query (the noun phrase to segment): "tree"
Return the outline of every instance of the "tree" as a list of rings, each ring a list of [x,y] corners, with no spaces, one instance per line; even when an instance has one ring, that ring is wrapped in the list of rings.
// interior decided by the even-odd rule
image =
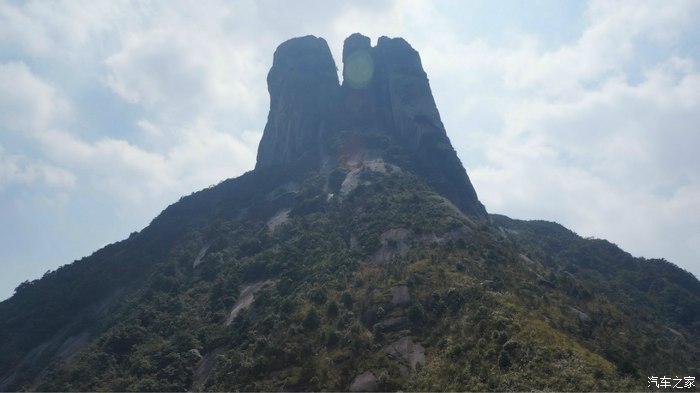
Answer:
[[[317,330],[320,325],[320,320],[318,314],[314,308],[310,308],[307,312],[302,323],[305,329],[310,330]]]
[[[339,308],[335,300],[331,300],[328,305],[327,309],[327,313],[329,317],[333,318],[338,315]]]

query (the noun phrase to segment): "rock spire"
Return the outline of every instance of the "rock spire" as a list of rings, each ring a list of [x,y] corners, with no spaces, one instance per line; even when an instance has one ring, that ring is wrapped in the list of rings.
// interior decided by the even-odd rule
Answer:
[[[448,138],[433,97],[419,54],[402,38],[381,37],[373,48],[368,37],[355,33],[345,40],[343,50],[343,84],[339,83],[335,64],[325,39],[312,36],[295,38],[281,44],[275,52],[272,67],[268,75],[268,88],[270,95],[270,113],[259,148],[256,168],[287,164],[302,160],[313,162],[320,167],[336,161],[326,156],[333,154],[332,149],[324,148],[324,142],[334,135],[373,130],[389,137],[392,143],[405,151],[410,158],[401,164],[402,168],[423,177],[438,192],[447,198],[465,213],[473,217],[486,219],[487,214]],[[379,155],[388,160],[384,153],[380,151]]]
[[[312,36],[306,36],[289,40],[281,44],[274,53],[273,65],[267,77],[268,89],[270,96],[270,110],[258,151],[256,168],[292,162],[306,156],[319,155],[318,136],[324,124],[330,120],[332,97],[337,94],[339,84],[336,66],[325,39]]]

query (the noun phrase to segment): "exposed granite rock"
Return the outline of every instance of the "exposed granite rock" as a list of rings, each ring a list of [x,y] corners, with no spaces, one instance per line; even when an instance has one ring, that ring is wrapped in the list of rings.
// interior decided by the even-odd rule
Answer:
[[[198,349],[194,348],[188,351],[188,355],[198,360],[198,361],[202,359],[203,357],[201,354]]]
[[[481,204],[461,162],[453,148],[447,135],[432,94],[427,76],[423,69],[419,54],[403,38],[380,37],[375,48],[375,60],[378,70],[378,83],[382,84],[380,88],[384,118],[390,122],[390,128],[400,141],[413,150],[416,158],[414,171],[426,178],[430,185],[456,205],[459,209],[469,215],[486,219],[486,211]]]
[[[574,307],[569,307],[570,310],[577,316],[579,321],[582,323],[587,324],[585,323],[590,323],[592,320],[589,315],[578,309]]]
[[[556,288],[555,284],[550,281],[544,277],[539,274],[537,274],[536,277],[536,282],[541,285],[552,288]]]
[[[348,165],[354,164],[355,168],[350,171],[346,176],[341,185],[340,192],[341,195],[346,195],[356,188],[360,185],[367,185],[372,183],[361,179],[364,173],[373,172],[385,174],[387,173],[387,167],[392,168],[392,166],[379,159],[369,159],[358,162],[359,163],[348,162]]]
[[[685,337],[679,332],[678,331],[667,326],[666,325],[666,329],[670,332],[676,337],[682,340],[685,340]]]
[[[390,317],[382,320],[380,323],[382,331],[387,332],[391,332],[400,330],[408,327],[408,318],[404,317]]]
[[[372,257],[372,262],[379,264],[390,261],[395,256],[404,256],[410,249],[408,242],[411,236],[410,231],[404,228],[398,228],[396,229],[389,229],[380,235],[380,240],[381,248],[375,252],[375,253]]]
[[[402,38],[380,37],[376,46],[372,47],[369,37],[356,33],[345,39],[343,51],[343,85],[339,85],[335,64],[325,40],[312,36],[295,38],[280,45],[275,53],[272,67],[268,76],[268,88],[270,95],[270,112],[258,153],[257,168],[302,161],[326,168],[335,165],[345,166],[349,156],[379,158],[390,161],[374,144],[363,139],[362,132],[385,135],[410,158],[401,163],[401,167],[422,177],[439,193],[445,197],[465,214],[479,219],[488,220],[488,216],[448,138],[433,97],[419,54]],[[331,136],[345,134],[346,141],[335,141]]]
[[[191,391],[202,391],[203,387],[222,356],[223,348],[218,348],[207,354],[200,359],[197,364],[197,367],[192,377]]]
[[[342,60],[344,64],[343,73],[343,84],[352,84],[354,88],[361,88],[367,86],[372,79],[374,73],[373,60],[371,54],[372,49],[369,37],[364,36],[358,33],[354,33],[344,41],[343,52],[343,56]]]
[[[419,54],[403,38],[396,38],[380,37],[375,50],[376,63],[379,69],[377,82],[383,85],[384,93],[382,97],[393,126],[392,131],[398,135],[402,141],[412,147],[418,148],[432,133],[437,140],[438,136],[447,137],[432,95],[426,73],[423,70]],[[449,140],[444,139],[443,142],[449,145]]]
[[[260,281],[247,285],[241,289],[238,299],[232,308],[224,324],[228,326],[232,323],[237,315],[243,310],[250,308],[253,303],[255,293],[267,285],[273,284],[277,281],[269,280]]]
[[[198,254],[193,262],[193,266],[191,267],[195,268],[203,262],[203,259],[211,244],[207,244],[201,248]]]
[[[349,391],[354,392],[371,392],[377,390],[377,381],[375,376],[371,371],[367,371],[355,377],[349,388]]]
[[[418,364],[422,364],[425,363],[425,351],[422,345],[408,337],[403,337],[388,345],[384,350],[391,358],[398,360],[404,360],[414,371]]]
[[[273,217],[268,220],[266,224],[271,231],[273,231],[281,225],[288,221],[291,209],[283,209],[275,214]]]
[[[411,299],[408,286],[395,286],[390,289],[392,297],[392,304],[397,305],[404,305],[410,303]]]
[[[319,152],[319,135],[332,115],[331,106],[337,93],[339,84],[335,63],[325,39],[312,36],[306,36],[289,40],[280,45],[274,53],[273,64],[267,78],[268,88],[270,96],[270,111],[258,152],[256,168],[292,162],[302,158],[317,159]]]
[[[338,117],[340,129],[358,129],[376,127],[385,128],[384,121],[386,107],[382,104],[380,67],[376,64],[375,49],[371,47],[369,38],[356,32],[345,40],[343,50],[343,85],[341,91],[341,112]]]

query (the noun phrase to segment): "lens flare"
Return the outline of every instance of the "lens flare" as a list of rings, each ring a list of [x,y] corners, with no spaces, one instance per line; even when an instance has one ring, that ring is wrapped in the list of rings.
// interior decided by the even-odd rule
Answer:
[[[374,63],[370,54],[363,50],[358,50],[346,59],[344,67],[344,78],[352,88],[359,89],[365,88],[372,79],[374,71]]]

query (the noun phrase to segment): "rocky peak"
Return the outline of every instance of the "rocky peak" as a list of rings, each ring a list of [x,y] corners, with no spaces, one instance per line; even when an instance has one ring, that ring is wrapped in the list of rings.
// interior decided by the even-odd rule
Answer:
[[[414,156],[413,167],[414,172],[424,177],[436,190],[455,204],[460,210],[474,217],[487,218],[486,210],[480,202],[464,168],[449,140],[431,91],[427,75],[423,69],[419,53],[415,50],[402,38],[380,37],[374,51],[375,64],[378,71],[377,81],[383,116],[395,138],[410,150]]]
[[[342,61],[345,64],[350,56],[354,55],[358,51],[363,50],[367,52],[370,52],[372,48],[370,38],[359,33],[354,33],[345,39],[343,47],[343,57]],[[347,78],[345,72],[348,70],[344,69],[343,71],[345,80]]]
[[[373,48],[369,37],[354,33],[343,42],[343,85],[339,85],[335,65],[325,39],[309,36],[292,39],[280,45],[275,53],[272,68],[268,76],[268,87],[270,94],[270,111],[267,124],[259,147],[257,168],[294,162],[302,159],[311,160],[319,164],[338,161],[321,156],[334,154],[323,149],[322,137],[349,131],[363,132],[369,130],[384,134],[410,158],[400,166],[424,178],[428,183],[465,213],[478,218],[487,218],[486,211],[479,201],[468,177],[448,138],[435,103],[419,54],[402,38],[381,37]]]
[[[312,36],[306,36],[289,40],[280,45],[274,53],[273,64],[268,74],[267,80],[270,97],[270,109],[266,126],[259,146],[256,167],[263,167],[295,161],[303,157],[312,158],[318,154],[318,136],[332,111],[330,106],[333,102],[339,86],[336,66],[325,39]]]

